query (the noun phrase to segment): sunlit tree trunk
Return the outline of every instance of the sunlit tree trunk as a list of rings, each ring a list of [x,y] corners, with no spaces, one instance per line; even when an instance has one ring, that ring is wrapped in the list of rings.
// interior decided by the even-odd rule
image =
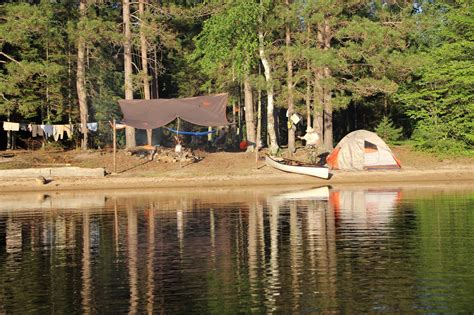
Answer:
[[[85,23],[85,19],[87,8],[86,0],[80,0],[79,7],[80,17],[79,24],[80,26],[78,34],[77,43],[77,64],[76,85],[79,105],[81,126],[81,131],[83,135],[81,142],[81,149],[86,150],[88,146],[88,131],[87,127],[88,115],[87,96],[86,91],[86,59],[86,45],[84,36],[83,31],[81,28],[81,23]]]
[[[271,70],[269,62],[265,53],[263,32],[259,31],[258,35],[259,39],[259,54],[262,64],[264,68],[264,73],[267,84],[267,130],[269,137],[269,147],[271,153],[276,153],[279,148],[277,142],[275,127],[274,110],[274,89],[272,80]]]
[[[123,0],[123,13],[124,35],[124,65],[125,87],[125,99],[129,100],[133,99],[132,66],[132,47],[131,36],[130,13],[130,4],[129,0]],[[135,128],[127,126],[126,131],[126,148],[136,147]]]
[[[261,132],[262,126],[262,99],[261,90],[259,87],[258,92],[258,99],[257,118],[257,123],[256,142],[256,150],[258,151],[262,146]]]
[[[145,35],[145,27],[144,23],[145,17],[145,5],[148,0],[139,0],[140,29],[140,42],[141,52],[142,70],[143,82],[144,94],[144,98],[147,100],[151,99],[150,90],[150,84],[148,74],[148,68],[147,43]],[[147,144],[151,146],[152,144],[152,135],[153,129],[147,129]]]
[[[289,27],[287,24],[286,29],[286,33],[285,40],[287,51],[286,50],[287,66],[287,78],[288,100],[288,119],[291,123],[288,124],[288,150],[291,155],[295,152],[295,131],[296,129],[294,125],[291,121],[291,116],[293,115],[294,111],[293,85],[293,61],[289,50],[291,43],[291,32]],[[289,5],[289,1],[286,0],[286,4]]]
[[[255,134],[255,122],[254,111],[253,100],[252,89],[249,77],[247,73],[244,78],[244,102],[245,110],[246,132],[247,140],[250,144],[247,149],[247,152],[253,152],[256,143]]]

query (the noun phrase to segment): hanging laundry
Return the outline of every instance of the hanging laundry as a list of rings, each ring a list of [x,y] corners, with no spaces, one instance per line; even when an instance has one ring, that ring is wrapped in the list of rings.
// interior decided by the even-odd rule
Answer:
[[[73,125],[71,124],[67,124],[69,125],[65,125],[65,130],[64,130],[66,133],[68,138],[72,138],[73,130]]]
[[[72,126],[70,125],[53,125],[54,132],[53,133],[54,140],[57,141],[60,139],[64,139],[64,132],[66,132],[66,134],[67,138],[71,138],[72,134]]]
[[[58,141],[59,139],[63,139],[64,131],[64,125],[53,125],[53,137],[55,141]]]
[[[54,132],[54,130],[53,125],[41,125],[41,128],[44,132],[46,138],[52,136]]]
[[[28,127],[28,128],[32,133],[32,137],[36,137],[39,136],[43,137],[44,136],[44,132],[40,125],[32,124],[31,123]]]
[[[87,126],[88,130],[95,132],[96,132],[98,128],[98,123],[96,122],[92,122],[94,123],[87,123]]]
[[[295,123],[295,125],[299,123],[301,119],[298,114],[293,114],[290,118],[293,123],[294,125]]]
[[[20,125],[19,123],[9,122],[3,122],[3,129],[6,131],[19,131],[20,129]]]

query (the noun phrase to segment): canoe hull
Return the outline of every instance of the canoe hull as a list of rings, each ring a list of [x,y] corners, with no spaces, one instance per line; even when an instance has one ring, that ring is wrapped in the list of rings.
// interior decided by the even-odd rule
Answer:
[[[269,156],[265,156],[266,164],[272,167],[282,171],[299,174],[312,176],[325,179],[328,179],[329,175],[329,171],[328,168],[322,167],[302,166],[298,166],[286,165],[279,162],[275,160]]]

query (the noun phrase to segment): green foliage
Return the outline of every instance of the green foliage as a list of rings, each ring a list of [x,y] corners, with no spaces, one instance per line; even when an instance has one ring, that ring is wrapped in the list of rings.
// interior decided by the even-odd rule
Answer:
[[[388,143],[392,143],[392,144],[400,139],[402,134],[402,128],[396,128],[390,118],[389,118],[385,116],[383,118],[376,128],[375,131],[384,141]]]
[[[370,12],[360,11],[358,15],[347,17],[341,16],[340,19],[345,19],[343,26],[338,29],[335,36],[339,44],[337,54],[340,59],[344,60],[344,64],[334,69],[342,80],[340,86],[350,92],[355,101],[374,96],[393,95],[398,89],[399,83],[404,81],[411,72],[418,64],[417,60],[412,57],[409,48],[409,38],[413,30],[408,27],[412,25],[412,20],[408,14],[400,15],[397,10],[392,10],[383,6],[376,11]],[[399,6],[404,10],[407,10],[403,6]]]
[[[192,55],[192,59],[198,61],[205,73],[211,75],[219,73],[219,68],[223,66],[227,66],[227,73],[231,68],[235,76],[239,77],[250,72],[251,67],[255,64],[256,58],[256,51],[258,47],[257,29],[258,21],[261,13],[261,7],[257,2],[248,0],[238,0],[231,3],[227,6],[223,7],[222,11],[214,15],[205,21],[202,32],[194,39],[196,48]]]
[[[471,150],[474,144],[474,55],[473,32],[468,30],[473,24],[472,13],[466,5],[458,8],[450,7],[448,12],[443,15],[439,31],[440,38],[432,49],[419,55],[426,60],[426,65],[416,73],[411,84],[407,84],[398,95],[398,100],[404,104],[406,112],[416,123],[416,128],[413,134],[413,139],[417,141],[418,147],[424,150],[446,154],[457,154]]]
[[[242,96],[241,86],[242,78],[248,75],[253,87],[265,91],[267,84],[258,71],[258,31],[264,33],[265,47],[272,71],[276,110],[287,107],[288,89],[287,61],[291,58],[293,69],[293,95],[296,111],[306,111],[306,98],[313,108],[319,108],[327,97],[333,109],[349,108],[342,114],[335,112],[334,127],[340,129],[339,133],[348,132],[352,127],[374,129],[373,123],[383,118],[376,130],[389,142],[396,140],[401,132],[392,125],[402,125],[407,136],[411,135],[421,149],[445,154],[471,151],[474,144],[473,122],[474,34],[472,9],[468,2],[421,2],[422,10],[414,13],[412,3],[399,1],[343,1],[339,0],[275,2],[270,1],[228,0],[224,1],[166,1],[159,6],[152,2],[147,5],[144,16],[131,15],[134,51],[138,53],[139,41],[138,33],[142,25],[148,46],[149,72],[155,90],[152,96],[169,97],[186,96],[223,91],[231,92],[233,101]],[[116,100],[123,97],[123,82],[121,9],[117,2],[89,1],[85,18],[79,19],[78,1],[12,1],[0,5],[0,115],[23,121],[60,123],[79,120],[76,91],[76,43],[79,35],[86,38],[87,52],[86,86],[90,120],[107,121],[121,116]],[[140,58],[134,57],[134,91],[137,98],[143,96]],[[108,142],[109,134],[104,130],[95,138],[96,144],[102,146]],[[285,34],[287,27],[291,34],[290,44],[286,45]],[[327,38],[326,43],[317,36]]]
[[[18,114],[28,119],[41,115],[41,120],[51,122],[60,121],[65,112],[63,84],[65,80],[67,69],[64,52],[65,42],[63,25],[55,19],[56,7],[45,1],[36,6],[22,3],[12,3],[4,5],[0,8],[4,17],[0,24],[0,48],[5,61],[0,69],[0,114],[9,115]]]

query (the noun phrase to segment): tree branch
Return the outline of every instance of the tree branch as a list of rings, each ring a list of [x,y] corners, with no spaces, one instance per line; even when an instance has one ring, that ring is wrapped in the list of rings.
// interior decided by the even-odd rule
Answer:
[[[132,64],[137,71],[138,72],[140,72],[140,69],[133,61]]]
[[[21,63],[12,57],[3,52],[0,51],[0,55],[2,55],[8,59],[18,64],[19,65],[21,65]]]
[[[402,22],[388,21],[386,22],[381,22],[382,25],[398,25],[402,24]]]

